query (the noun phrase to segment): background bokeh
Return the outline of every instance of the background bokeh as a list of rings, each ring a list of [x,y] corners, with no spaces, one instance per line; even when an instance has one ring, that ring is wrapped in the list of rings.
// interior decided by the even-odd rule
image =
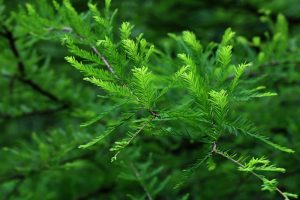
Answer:
[[[78,126],[104,109],[107,105],[106,101],[98,98],[99,90],[82,80],[82,76],[69,66],[63,58],[69,54],[59,41],[42,40],[22,31],[21,19],[15,19],[27,2],[37,6],[39,10],[48,9],[39,6],[43,1],[5,0],[1,4],[5,9],[0,22],[9,26],[13,32],[20,55],[18,60],[14,54],[9,40],[0,37],[0,150],[0,199],[127,199],[126,194],[143,194],[143,190],[133,181],[122,179],[123,165],[110,163],[109,146],[112,140],[88,150],[81,150],[76,147],[103,131],[108,120],[118,117],[118,113],[111,113],[109,118],[97,125],[84,128]],[[253,69],[248,79],[260,77],[257,81],[271,91],[279,93],[275,97],[258,100],[236,107],[236,113],[245,113],[269,137],[274,141],[294,149],[296,153],[291,155],[283,154],[252,140],[241,138],[228,138],[227,145],[242,154],[255,156],[268,155],[273,162],[287,169],[287,172],[277,177],[282,188],[299,194],[300,190],[300,56],[300,4],[299,0],[168,0],[113,0],[112,7],[118,9],[116,27],[123,21],[128,21],[135,25],[135,34],[144,33],[145,38],[175,58],[175,43],[168,37],[168,33],[180,33],[185,30],[193,31],[202,44],[206,45],[210,42],[219,42],[226,28],[230,27],[238,34],[233,52],[233,62],[238,63],[247,61],[253,63]],[[189,192],[191,199],[262,199],[280,199],[281,197],[260,191],[260,185],[255,178],[237,172],[235,167],[231,163],[221,162],[214,171],[208,171],[205,166],[196,172],[180,190],[173,189],[181,170],[194,162],[202,149],[188,141],[180,141],[175,138],[151,138],[146,138],[139,152],[128,150],[127,154],[137,158],[142,163],[147,161],[151,169],[166,166],[158,175],[158,182],[162,182],[169,175],[170,180],[158,195],[156,199],[179,199]],[[275,34],[287,28],[278,19],[278,14],[284,15],[288,23],[288,33],[284,44],[275,41]],[[25,63],[27,79],[19,81],[15,76],[19,59]],[[73,5],[80,13],[87,10],[87,1],[73,0]],[[42,88],[38,89],[27,80],[32,80]],[[103,7],[104,1],[93,1]]]

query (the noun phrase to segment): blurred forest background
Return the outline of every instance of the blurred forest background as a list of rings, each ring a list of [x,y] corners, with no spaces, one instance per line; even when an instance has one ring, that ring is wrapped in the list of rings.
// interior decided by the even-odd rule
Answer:
[[[105,123],[88,127],[78,126],[98,113],[106,106],[105,100],[97,97],[100,90],[83,81],[79,73],[71,68],[64,58],[68,54],[66,49],[61,46],[61,42],[36,39],[22,31],[22,18],[17,17],[26,3],[33,3],[43,14],[42,0],[3,0],[0,6],[3,11],[0,17],[2,23],[12,31],[13,37],[0,37],[0,148],[0,199],[127,199],[126,194],[143,194],[143,189],[134,182],[122,179],[123,164],[110,163],[111,154],[107,151],[111,140],[87,150],[83,150],[76,148],[103,130]],[[300,193],[300,31],[300,0],[162,0],[113,0],[112,8],[118,8],[117,27],[124,21],[128,21],[135,25],[135,33],[144,33],[145,38],[172,56],[174,45],[167,33],[179,33],[185,30],[192,30],[203,44],[220,40],[226,28],[231,27],[237,35],[233,58],[234,62],[252,62],[254,66],[248,79],[260,77],[259,82],[273,92],[279,93],[275,97],[258,100],[240,106],[237,111],[244,113],[274,141],[294,149],[296,154],[282,154],[255,141],[239,138],[235,140],[229,139],[227,143],[240,152],[251,155],[270,155],[270,159],[288,170],[277,178],[284,189]],[[260,185],[255,178],[236,172],[235,166],[226,162],[220,163],[216,170],[208,171],[205,166],[196,172],[180,190],[172,189],[179,176],[180,171],[196,160],[200,150],[192,142],[157,138],[153,139],[149,138],[144,141],[140,152],[127,152],[127,154],[147,162],[152,169],[157,168],[164,163],[164,168],[156,175],[160,183],[167,175],[171,176],[155,199],[179,199],[189,192],[189,199],[257,199],[282,199],[275,195],[260,191]],[[87,11],[87,1],[71,0],[77,11]],[[285,28],[287,36],[284,44],[276,43],[275,34]],[[17,77],[19,64],[24,63],[26,78]],[[284,15],[288,23],[288,28],[278,21],[278,14]],[[104,7],[104,1],[91,1]],[[111,113],[112,118],[119,114]],[[2,24],[0,32],[4,31]]]

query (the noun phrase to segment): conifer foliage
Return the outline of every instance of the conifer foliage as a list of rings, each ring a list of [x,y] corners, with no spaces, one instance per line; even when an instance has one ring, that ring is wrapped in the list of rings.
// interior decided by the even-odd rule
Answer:
[[[57,177],[63,177],[60,183],[66,182],[87,185],[91,182],[92,186],[61,195],[57,188],[47,194],[46,199],[66,199],[91,199],[95,198],[122,199],[199,199],[191,184],[197,184],[198,175],[206,165],[207,169],[203,174],[211,174],[224,171],[227,166],[235,166],[235,170],[240,171],[240,177],[251,176],[248,183],[260,185],[262,190],[270,193],[270,198],[293,199],[298,195],[286,190],[285,184],[280,181],[281,175],[292,169],[289,164],[286,170],[284,160],[273,162],[273,154],[294,157],[295,149],[288,143],[275,140],[256,121],[246,106],[260,104],[274,98],[280,98],[270,84],[265,86],[260,75],[261,66],[277,57],[283,57],[288,41],[288,26],[285,17],[280,14],[274,23],[273,37],[263,43],[256,37],[252,44],[246,38],[239,36],[230,28],[226,29],[218,42],[202,43],[193,31],[184,31],[166,36],[173,49],[171,54],[161,45],[155,45],[156,41],[149,41],[131,22],[117,22],[117,10],[112,10],[111,0],[106,0],[102,7],[91,2],[87,3],[87,12],[78,12],[69,0],[61,2],[41,0],[32,4],[28,3],[9,15],[5,14],[2,1],[0,9],[2,45],[7,49],[2,51],[1,60],[4,65],[17,67],[1,68],[2,74],[12,86],[18,82],[19,88],[27,91],[15,98],[20,108],[9,107],[11,99],[9,94],[4,95],[0,105],[3,116],[2,123],[11,118],[20,118],[33,115],[53,115],[53,125],[32,135],[31,139],[24,135],[20,146],[5,145],[1,153],[9,164],[0,168],[1,176],[1,190],[6,198],[19,199],[39,199],[45,188],[40,188],[42,193],[26,192],[34,182],[43,181],[48,182]],[[51,68],[62,57],[46,50],[37,49],[38,45],[56,44],[59,42],[65,49],[63,67]],[[257,56],[240,56],[241,52],[254,46],[260,50]],[[256,152],[248,145],[246,149],[237,148],[244,143],[256,144],[264,150]],[[267,14],[262,19],[272,21]],[[251,78],[253,71],[259,75]],[[81,173],[89,174],[84,178]],[[225,173],[236,173],[229,170]],[[233,188],[237,185],[225,186]]]

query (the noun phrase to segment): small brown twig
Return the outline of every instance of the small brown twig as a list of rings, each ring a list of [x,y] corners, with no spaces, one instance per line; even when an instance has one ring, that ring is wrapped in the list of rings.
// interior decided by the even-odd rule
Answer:
[[[140,174],[135,166],[132,162],[130,162],[130,166],[136,178],[142,187],[145,192],[147,196],[148,200],[153,200],[153,199],[147,187],[142,179]]]
[[[97,49],[93,44],[91,47],[94,52],[97,56],[101,58],[101,59],[106,66],[109,71],[114,75],[116,76],[114,71],[110,64],[109,64],[107,60]]]
[[[102,55],[95,46],[96,45],[91,44],[90,46],[94,53],[99,57],[110,72],[117,78],[117,77],[113,68],[108,61],[105,56]],[[74,31],[71,27],[65,26],[61,29],[61,31],[69,33],[72,33]],[[75,35],[76,35],[81,39],[79,40],[83,40],[86,39],[82,36],[79,36],[81,35],[75,33]],[[51,27],[47,29],[49,32],[57,29]]]
[[[246,166],[237,160],[234,159],[225,153],[221,151],[217,148],[217,145],[215,141],[212,145],[212,153],[214,153],[223,157],[229,160],[235,164],[242,168],[246,168]],[[289,200],[288,196],[281,190],[277,187],[276,186],[276,191],[282,196],[283,196],[285,200]],[[249,171],[250,173],[262,181],[263,181],[263,179],[262,175],[260,175],[253,171]]]

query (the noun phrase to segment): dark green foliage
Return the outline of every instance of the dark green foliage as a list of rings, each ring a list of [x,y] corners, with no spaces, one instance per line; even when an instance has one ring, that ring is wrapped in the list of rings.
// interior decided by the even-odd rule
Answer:
[[[2,131],[0,156],[4,162],[0,169],[0,198],[7,199],[199,199],[286,199],[296,198],[299,187],[299,123],[296,118],[300,115],[298,104],[300,95],[299,46],[298,36],[290,35],[288,21],[283,14],[273,14],[268,10],[270,6],[267,2],[261,6],[261,14],[253,17],[259,17],[266,32],[262,33],[259,27],[254,27],[253,35],[240,36],[245,30],[222,28],[222,35],[211,30],[206,34],[183,30],[163,35],[161,31],[139,24],[147,14],[139,17],[132,13],[133,22],[127,22],[127,12],[121,11],[119,17],[115,8],[128,6],[107,0],[99,5],[90,1],[82,7],[68,0],[58,1],[35,0],[12,11],[0,0],[1,40],[1,82],[0,123]],[[155,8],[155,13],[179,3],[188,6],[196,6],[199,2],[191,0],[184,3],[177,1],[165,1]],[[236,21],[245,19],[248,14],[239,13]],[[220,14],[230,18],[234,9],[225,14],[221,9]],[[249,0],[240,5],[255,5],[256,1]],[[211,42],[211,34],[217,38]],[[218,14],[213,20],[220,20]],[[183,17],[180,23],[187,23]],[[259,184],[264,192],[258,190]]]

